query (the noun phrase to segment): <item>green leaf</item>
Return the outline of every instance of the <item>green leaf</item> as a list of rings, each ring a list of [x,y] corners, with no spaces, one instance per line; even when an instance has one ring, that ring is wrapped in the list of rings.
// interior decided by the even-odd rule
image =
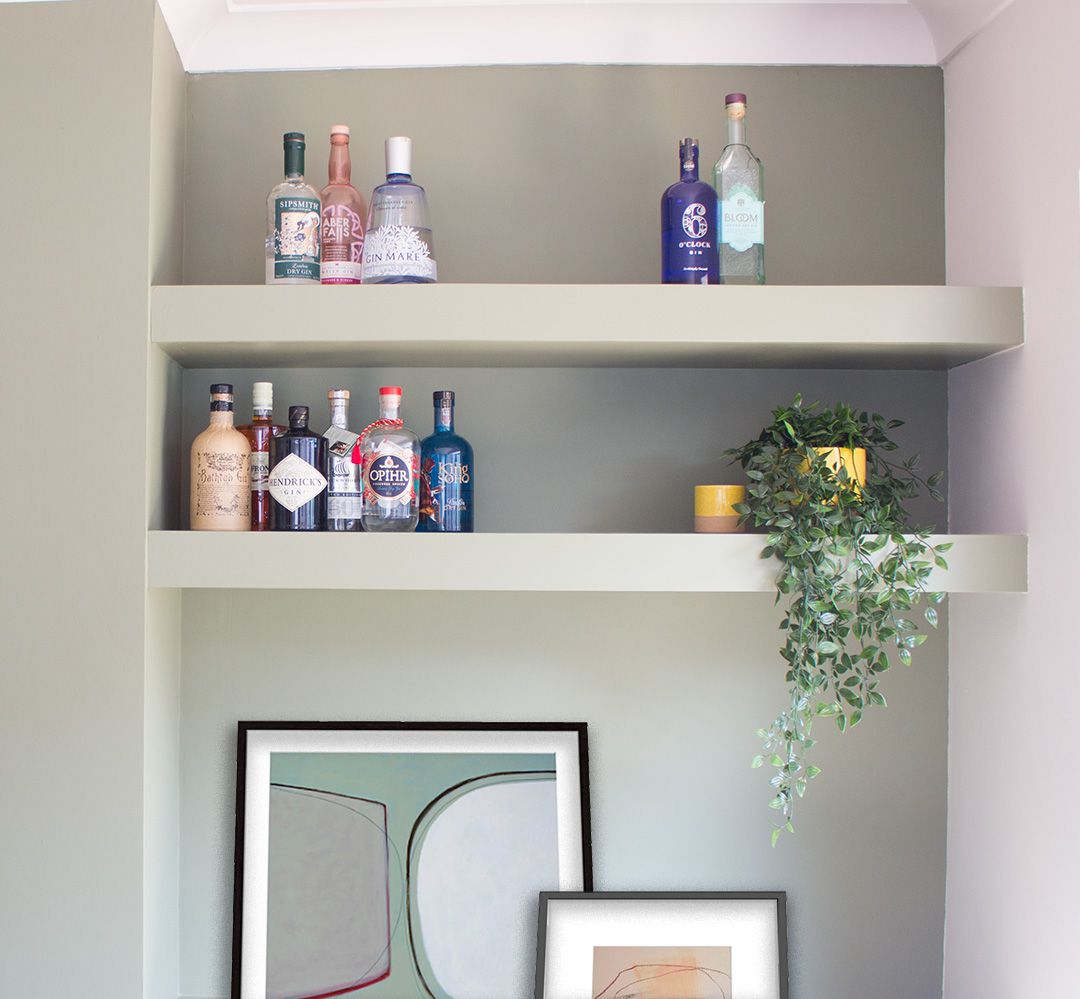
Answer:
[[[835,643],[829,640],[819,641],[817,648],[820,655],[830,656],[837,654],[840,650],[839,646]]]
[[[925,618],[932,627],[937,628],[938,626],[938,615],[936,610],[932,607],[928,607],[925,611]]]
[[[819,775],[822,771],[820,767],[815,766],[811,766],[807,768],[807,775],[808,779],[812,779]]]
[[[910,652],[906,647],[899,649],[898,657],[905,666],[910,666],[912,662],[912,657]]]
[[[770,843],[771,847],[775,848],[780,837],[783,831],[781,827],[776,827],[772,830]]]
[[[848,718],[843,714],[838,714],[836,717],[836,722],[837,726],[842,733],[846,731],[848,723]]]
[[[754,757],[751,763],[751,768],[756,769],[762,767],[764,763],[764,759],[762,755],[759,754]]]

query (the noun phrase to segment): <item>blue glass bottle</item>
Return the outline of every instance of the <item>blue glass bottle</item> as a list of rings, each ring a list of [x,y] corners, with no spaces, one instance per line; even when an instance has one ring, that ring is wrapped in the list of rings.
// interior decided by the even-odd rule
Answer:
[[[419,519],[417,530],[421,532],[472,532],[474,528],[473,493],[475,474],[473,449],[469,443],[454,431],[454,392],[446,390],[434,392],[434,433],[423,440],[421,447],[421,494]]]
[[[305,406],[290,406],[289,411],[289,431],[271,440],[271,457],[268,487],[272,499],[273,519],[273,531],[317,531],[323,529],[326,515],[326,496],[327,480],[321,471],[326,465],[327,438],[308,430],[309,409]]]
[[[716,240],[718,232],[718,205],[716,192],[709,183],[700,181],[698,171],[698,144],[696,139],[686,137],[680,144],[681,180],[664,191],[661,203],[662,241],[662,284],[719,284],[719,260]]]

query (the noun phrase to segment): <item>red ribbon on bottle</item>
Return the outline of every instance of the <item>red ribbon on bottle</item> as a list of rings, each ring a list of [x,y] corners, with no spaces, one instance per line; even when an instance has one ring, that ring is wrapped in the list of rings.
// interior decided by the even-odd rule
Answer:
[[[373,430],[387,428],[402,428],[404,424],[403,420],[399,419],[394,420],[381,418],[366,426],[360,433],[357,442],[354,446],[352,453],[351,460],[353,464],[359,465],[363,465],[361,446],[366,436]]]

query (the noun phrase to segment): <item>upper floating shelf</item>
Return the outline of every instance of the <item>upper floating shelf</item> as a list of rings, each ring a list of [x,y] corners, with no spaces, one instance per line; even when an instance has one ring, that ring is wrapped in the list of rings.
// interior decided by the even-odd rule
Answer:
[[[152,340],[185,367],[404,366],[459,367],[762,367],[947,369],[1024,343],[1021,289],[926,286],[809,286],[711,287],[647,285],[485,285],[441,284],[349,287],[162,286],[152,289]]]

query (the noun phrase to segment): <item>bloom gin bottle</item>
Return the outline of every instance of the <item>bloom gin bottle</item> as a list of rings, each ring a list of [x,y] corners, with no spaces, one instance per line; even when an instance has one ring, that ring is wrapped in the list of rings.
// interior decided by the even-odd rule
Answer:
[[[765,284],[764,207],[764,167],[747,144],[746,131],[747,99],[745,93],[728,94],[725,100],[728,129],[728,142],[714,168],[715,187],[720,200],[720,280],[726,284]]]
[[[375,188],[371,199],[363,255],[362,283],[433,283],[438,279],[425,191],[411,179],[411,138],[398,136],[386,139],[386,182]]]
[[[717,196],[712,187],[698,178],[698,144],[696,139],[686,137],[679,146],[681,178],[664,192],[661,203],[662,241],[662,284],[719,284],[719,263],[717,255]]]

